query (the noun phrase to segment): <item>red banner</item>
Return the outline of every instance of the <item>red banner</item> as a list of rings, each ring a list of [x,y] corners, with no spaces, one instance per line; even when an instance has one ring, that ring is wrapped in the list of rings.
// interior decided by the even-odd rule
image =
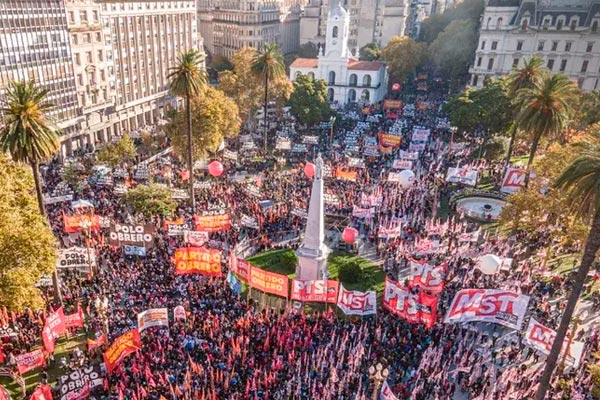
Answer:
[[[425,261],[419,262],[421,261],[410,260],[410,272],[409,287],[419,286],[423,290],[432,294],[438,294],[442,292],[445,284],[444,281],[444,277],[446,272],[444,264],[437,266],[430,265]]]
[[[16,356],[16,360],[19,373],[22,375],[27,372],[32,370],[45,364],[45,355],[41,349],[36,349],[34,351]]]
[[[196,231],[215,232],[226,231],[230,229],[231,225],[230,213],[223,213],[225,214],[203,215],[194,215],[194,221],[196,225]]]
[[[303,302],[316,302],[335,303],[337,302],[339,287],[339,281],[331,280],[298,280],[294,279],[292,282],[292,288],[291,299]]]
[[[128,332],[120,336],[112,343],[104,354],[103,354],[107,372],[110,374],[122,361],[125,357],[141,348],[141,343],[139,333],[137,329],[133,329]]]
[[[409,323],[417,324],[422,323],[428,328],[432,327],[436,321],[437,309],[437,304],[438,300],[436,296],[431,295],[421,292],[414,294],[408,289],[403,287],[397,282],[386,278],[384,292],[383,303],[383,307],[387,310],[397,315]]]
[[[101,229],[99,221],[99,217],[96,215],[77,215],[69,216],[63,214],[64,218],[64,231],[68,233],[72,233],[79,232],[83,227],[92,231],[98,231]]]
[[[106,342],[106,336],[107,335],[103,334],[101,336],[96,339],[87,339],[87,342],[88,350],[91,351],[105,344]]]
[[[385,132],[380,132],[378,136],[379,136],[379,142],[381,146],[392,147],[399,147],[402,141],[402,136],[398,136],[384,133]]]
[[[289,278],[285,275],[275,273],[263,270],[257,267],[251,265],[248,284],[253,287],[264,292],[287,298],[288,296],[288,284]]]
[[[391,109],[398,109],[402,108],[403,104],[402,100],[396,100],[386,99],[388,100],[384,100],[384,109],[388,110]]]
[[[55,346],[55,339],[65,332],[66,329],[64,312],[62,306],[59,309],[49,315],[48,316],[45,321],[44,327],[42,331],[42,337],[45,348],[48,353],[53,353]]]
[[[83,312],[81,306],[78,306],[78,309],[76,313],[64,316],[65,320],[65,324],[66,328],[79,327],[83,327],[84,325],[84,319]]]
[[[50,385],[46,384],[39,387],[34,391],[30,399],[31,400],[53,400],[52,391]]]
[[[174,256],[175,270],[175,275],[192,274],[196,274],[196,273],[208,276],[222,276],[221,267],[221,255],[220,250],[214,249],[207,249],[203,247],[186,247],[177,249]]]
[[[230,268],[231,272],[235,274],[239,279],[245,282],[249,281],[251,265],[246,260],[239,258],[235,255],[233,249],[230,254]]]

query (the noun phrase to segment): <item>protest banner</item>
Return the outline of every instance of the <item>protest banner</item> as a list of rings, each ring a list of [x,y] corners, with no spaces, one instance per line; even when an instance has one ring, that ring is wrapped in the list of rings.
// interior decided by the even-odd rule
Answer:
[[[291,299],[303,302],[316,302],[335,303],[337,302],[339,286],[339,281],[331,280],[301,280],[293,279],[292,284],[292,288]]]
[[[105,344],[106,344],[106,336],[107,335],[103,334],[98,337],[99,338],[93,339],[87,339],[88,352],[89,351],[91,351]]]
[[[353,217],[362,218],[371,218],[373,215],[375,211],[374,207],[368,208],[362,208],[355,205],[353,207],[352,215]]]
[[[184,218],[179,218],[175,220],[167,220],[164,222],[165,228],[166,226],[168,236],[180,236],[184,235],[184,232],[191,229],[191,225],[185,222]]]
[[[223,158],[235,161],[237,161],[238,157],[238,153],[237,152],[226,149],[223,152]]]
[[[257,267],[250,265],[250,271],[248,282],[249,285],[261,291],[283,297],[288,298],[288,284],[289,278],[285,275],[275,273],[263,270]]]
[[[193,246],[198,247],[204,246],[208,241],[209,236],[207,232],[195,231],[189,230],[185,230],[183,233],[184,238],[184,242]]]
[[[412,169],[412,166],[413,164],[411,160],[407,160],[395,159],[392,165],[392,169]]]
[[[340,308],[345,315],[359,315],[361,316],[375,314],[376,312],[376,292],[372,291],[362,292],[358,291],[346,290],[340,282],[339,293],[337,303],[338,308]]]
[[[402,235],[402,225],[399,224],[399,225],[391,227],[380,226],[378,230],[378,237],[383,238],[389,238],[387,239],[395,238],[401,235]]]
[[[42,337],[45,348],[48,353],[52,353],[54,351],[55,343],[55,339],[57,338],[66,331],[65,317],[64,314],[63,307],[60,308],[48,315],[45,321],[43,330],[42,331]]]
[[[185,320],[187,319],[187,315],[185,309],[182,305],[179,305],[174,308],[174,320]]]
[[[254,229],[259,229],[259,225],[257,219],[244,214],[243,213],[240,223],[243,226]]]
[[[123,250],[125,255],[132,256],[136,256],[145,257],[146,255],[146,248],[142,246],[123,245]]]
[[[38,367],[45,365],[45,355],[41,349],[37,349],[33,351],[28,353],[18,355],[15,357],[17,365],[18,370],[21,375]]]
[[[115,340],[103,354],[103,356],[107,372],[109,374],[119,365],[126,356],[133,353],[141,348],[141,342],[139,333],[137,329],[132,329],[115,339]]]
[[[87,215],[75,215],[71,216],[63,214],[64,229],[66,233],[74,233],[79,232],[83,228],[87,229],[91,231],[98,231],[101,229],[98,216],[93,214]]]
[[[431,295],[421,292],[414,294],[409,289],[402,286],[398,283],[386,277],[383,301],[383,307],[392,313],[397,315],[406,321],[413,324],[424,324],[427,328],[431,328],[435,323],[437,311],[437,304],[438,300],[436,296]]]
[[[213,214],[201,215],[195,215],[194,219],[196,226],[196,231],[214,232],[218,232],[230,230],[231,224],[230,214],[222,210]]]
[[[409,160],[414,161],[419,159],[419,153],[415,151],[415,152],[410,151],[406,151],[400,150],[398,155],[401,160]]]
[[[71,371],[67,374],[61,376],[58,380],[57,386],[60,388],[60,400],[82,400],[89,397],[89,392],[99,387],[102,387],[104,382],[100,365],[94,365],[92,366],[87,366]],[[87,396],[83,397],[82,396],[87,392]]]
[[[516,192],[524,187],[527,174],[527,171],[521,169],[515,168],[508,168],[505,175],[501,186],[500,191],[511,194]]]
[[[549,355],[556,336],[556,331],[541,324],[533,318],[530,318],[527,329],[523,338],[523,343],[537,350],[546,355]],[[572,341],[569,346],[569,339],[566,337],[561,350],[561,355],[564,355],[565,350],[568,349],[568,353],[564,361],[575,368],[579,366],[584,349],[585,343],[577,341]]]
[[[56,265],[57,268],[73,268],[88,272],[90,267],[96,265],[96,257],[95,250],[83,247],[71,247],[66,249],[59,249]]]
[[[344,169],[339,167],[336,169],[335,176],[336,178],[341,180],[356,181],[357,177],[357,171],[345,170]]]
[[[452,183],[460,183],[472,186],[476,186],[478,174],[477,170],[463,167],[459,168],[452,167],[448,169],[448,172],[446,177],[446,181]]]
[[[381,146],[392,147],[399,147],[402,142],[402,136],[392,135],[391,134],[379,133],[379,143]]]
[[[84,318],[83,311],[81,307],[82,306],[78,306],[77,312],[67,315],[64,316],[65,320],[65,327],[68,328],[79,327],[83,327],[84,325]]]
[[[529,296],[521,295],[511,291],[491,289],[465,289],[458,292],[455,296],[447,312],[445,319],[445,323],[460,323],[477,321],[495,323],[502,325],[515,330],[519,330],[523,321],[529,300]]]
[[[388,110],[391,109],[399,109],[403,107],[403,103],[402,100],[397,100],[388,99],[384,100],[384,109]]]
[[[410,260],[409,285],[411,287],[418,286],[423,290],[432,294],[438,294],[442,292],[444,287],[445,265],[435,266],[428,264],[426,261],[420,262],[414,260]]]
[[[32,393],[30,400],[53,400],[52,394],[52,390],[51,386],[47,384],[44,384],[40,386]],[[0,398],[1,400],[1,395]]]
[[[0,339],[8,337],[18,337],[19,335],[19,330],[17,326],[15,325],[9,325],[7,320],[7,325],[0,326]]]
[[[219,250],[213,249],[208,249],[204,247],[186,247],[177,249],[174,256],[175,272],[176,275],[191,274],[201,274],[207,276],[222,276],[221,267],[221,254]]]
[[[239,258],[235,255],[233,249],[230,254],[230,270],[241,280],[248,283],[250,276],[250,270],[251,266],[245,259]]]
[[[112,223],[110,227],[109,238],[109,244],[113,246],[129,245],[131,246],[144,247],[148,249],[152,248],[154,245],[154,239],[155,229],[154,225],[146,224],[148,225],[132,225],[128,224]]]
[[[418,128],[414,127],[413,132],[411,137],[411,141],[416,142],[425,142],[429,140],[430,133],[430,129]]]
[[[168,308],[157,308],[146,310],[137,314],[138,332],[142,333],[141,332],[148,328],[158,326],[162,326],[169,327]]]
[[[399,400],[393,393],[386,379],[383,383],[380,394],[379,399],[380,400]]]
[[[53,196],[45,196],[43,197],[43,201],[45,205],[50,205],[58,203],[72,201],[73,197],[73,194],[65,194],[67,195]]]

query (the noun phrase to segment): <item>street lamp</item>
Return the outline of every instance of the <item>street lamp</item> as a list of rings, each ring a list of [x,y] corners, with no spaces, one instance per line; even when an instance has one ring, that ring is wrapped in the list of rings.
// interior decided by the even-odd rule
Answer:
[[[373,400],[377,400],[379,389],[383,381],[385,381],[389,375],[389,370],[383,366],[379,361],[375,366],[371,366],[368,371],[369,373],[369,378],[374,381]]]

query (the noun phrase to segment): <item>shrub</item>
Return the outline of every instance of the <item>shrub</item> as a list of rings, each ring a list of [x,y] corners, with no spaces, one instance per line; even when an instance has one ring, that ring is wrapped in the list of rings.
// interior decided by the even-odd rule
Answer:
[[[340,281],[348,283],[358,283],[362,278],[362,270],[357,262],[353,261],[348,261],[340,266],[338,274]]]

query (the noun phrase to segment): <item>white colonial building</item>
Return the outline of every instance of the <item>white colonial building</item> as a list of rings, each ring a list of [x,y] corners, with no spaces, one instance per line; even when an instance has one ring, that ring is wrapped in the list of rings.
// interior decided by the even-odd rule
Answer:
[[[324,79],[328,85],[328,97],[329,101],[341,104],[363,100],[370,103],[381,101],[385,96],[387,89],[387,69],[385,64],[381,62],[360,61],[352,57],[348,43],[350,18],[348,13],[339,3],[334,1],[329,11],[325,46],[320,48],[318,58],[312,59],[300,58],[295,60],[290,67],[290,77],[292,81],[300,74],[307,74],[316,79]]]
[[[483,15],[478,46],[473,64],[470,69],[471,77],[471,86],[482,87],[487,77],[497,77],[507,74],[515,67],[522,66],[525,60],[537,55],[544,59],[545,64],[553,73],[562,72],[578,83],[579,87],[586,92],[600,87],[600,0],[489,0]]]

